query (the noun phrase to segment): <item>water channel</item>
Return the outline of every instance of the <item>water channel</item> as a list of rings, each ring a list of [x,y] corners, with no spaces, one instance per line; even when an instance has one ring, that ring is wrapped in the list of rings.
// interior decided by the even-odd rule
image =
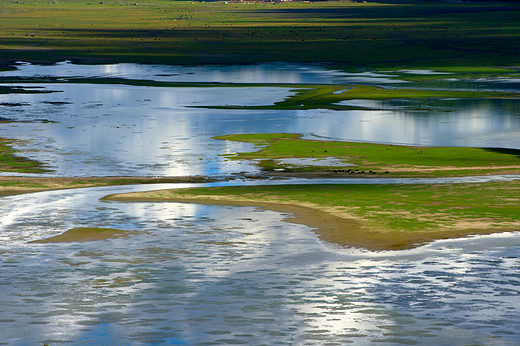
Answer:
[[[413,250],[376,252],[341,247],[321,241],[309,227],[284,222],[285,214],[256,208],[170,203],[134,203],[100,202],[99,198],[111,193],[186,186],[190,185],[166,185],[111,187],[48,192],[0,198],[0,344],[253,344],[464,344],[515,345],[520,343],[520,234],[512,233],[439,241]],[[33,158],[46,162],[56,176],[121,175],[198,175],[221,176],[253,169],[249,164],[233,164],[222,159],[219,154],[253,148],[211,139],[215,135],[243,132],[297,132],[311,138],[354,140],[404,144],[520,147],[520,108],[517,100],[431,100],[421,104],[425,110],[409,107],[407,101],[387,101],[387,111],[263,111],[190,109],[189,105],[247,104],[271,104],[291,93],[290,88],[168,88],[107,85],[26,83],[57,93],[0,95],[0,116],[13,121],[0,126],[0,137],[20,139],[15,145]],[[63,63],[51,66],[20,65],[17,71],[1,72],[0,76],[87,76],[184,81],[328,83],[394,85],[406,83],[387,74],[373,73],[348,74],[316,67],[276,65],[202,68],[130,65],[82,66]],[[31,242],[80,226],[117,228],[134,232],[129,237],[82,243],[37,244]],[[518,90],[514,81],[483,81],[474,89]],[[364,180],[345,180],[345,184],[377,182]],[[243,180],[232,184],[254,184],[259,182]],[[304,183],[295,179],[283,183]],[[396,180],[388,183],[416,183]],[[499,180],[519,177],[494,177]]]

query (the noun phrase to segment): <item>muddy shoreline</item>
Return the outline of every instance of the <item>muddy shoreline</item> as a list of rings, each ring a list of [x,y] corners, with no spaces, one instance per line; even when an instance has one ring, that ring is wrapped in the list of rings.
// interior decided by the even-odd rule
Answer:
[[[175,197],[171,198],[160,196],[149,198],[133,197],[132,193],[123,195],[108,195],[101,200],[123,202],[165,202],[192,203],[208,205],[217,205],[251,207],[257,207],[267,210],[271,210],[285,214],[288,214],[284,221],[309,226],[324,241],[344,247],[351,247],[375,251],[402,250],[411,249],[440,239],[452,239],[475,235],[484,235],[503,232],[518,231],[513,229],[472,229],[452,230],[448,233],[444,231],[414,232],[404,231],[397,237],[381,230],[370,230],[364,227],[362,220],[357,220],[353,218],[337,216],[321,210],[319,206],[306,206],[275,201],[271,202],[264,202],[253,200],[235,200],[231,198],[183,197]]]

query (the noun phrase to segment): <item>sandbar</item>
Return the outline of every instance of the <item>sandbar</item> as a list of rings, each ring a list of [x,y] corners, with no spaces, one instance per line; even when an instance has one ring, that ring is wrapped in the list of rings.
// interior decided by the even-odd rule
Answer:
[[[129,231],[116,229],[106,228],[97,228],[77,227],[69,230],[59,235],[43,239],[30,242],[31,243],[53,243],[76,242],[82,242],[103,240],[110,239],[127,237],[138,232],[134,231]]]

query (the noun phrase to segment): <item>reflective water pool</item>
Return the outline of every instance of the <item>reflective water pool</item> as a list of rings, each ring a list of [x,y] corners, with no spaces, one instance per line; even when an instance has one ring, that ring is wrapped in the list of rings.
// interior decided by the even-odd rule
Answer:
[[[0,207],[4,213],[0,227],[0,286],[0,325],[2,342],[9,344],[300,344],[469,344],[514,345],[519,343],[520,295],[520,238],[519,234],[506,234],[438,242],[414,250],[385,252],[374,252],[340,248],[323,242],[307,227],[283,222],[284,214],[250,207],[205,206],[193,204],[99,202],[99,198],[108,193],[170,187],[174,185],[95,188],[0,198]],[[52,236],[76,226],[114,227],[139,232],[127,238],[81,243],[31,244],[26,242]]]
[[[411,145],[444,146],[470,146],[520,148],[520,101],[511,99],[493,100],[486,99],[396,100],[381,102],[352,100],[349,104],[365,106],[373,109],[356,111],[306,110],[292,111],[262,110],[223,110],[195,108],[189,106],[242,105],[268,105],[283,99],[292,93],[291,88],[268,87],[203,88],[189,87],[149,87],[114,84],[56,84],[48,83],[32,84],[22,83],[23,86],[39,87],[44,90],[57,92],[46,94],[18,94],[0,95],[0,102],[11,106],[0,106],[0,117],[17,121],[0,126],[0,137],[21,139],[14,145],[30,157],[44,162],[60,176],[152,175],[163,176],[206,175],[224,175],[245,171],[256,171],[251,165],[226,162],[218,155],[237,150],[251,150],[251,146],[214,140],[212,136],[234,133],[253,133],[280,132],[303,133],[307,138],[364,141]],[[388,84],[400,81],[388,75],[373,73],[348,74],[310,66],[274,65],[220,67],[184,67],[146,66],[131,64],[92,66],[85,66],[63,63],[51,66],[20,65],[18,71],[0,72],[0,76],[109,77],[176,81],[260,82],[331,83],[335,82]],[[482,85],[475,81],[473,87],[478,90]]]

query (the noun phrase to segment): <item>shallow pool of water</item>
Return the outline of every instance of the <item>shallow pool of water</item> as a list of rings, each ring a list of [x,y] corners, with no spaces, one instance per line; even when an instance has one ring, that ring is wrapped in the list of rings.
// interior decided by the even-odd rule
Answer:
[[[516,100],[465,99],[366,101],[350,101],[346,104],[363,106],[372,109],[355,111],[307,110],[225,110],[197,108],[191,106],[245,105],[271,105],[293,93],[290,88],[270,87],[203,88],[187,87],[150,87],[108,84],[23,84],[17,84],[56,92],[47,94],[18,94],[0,95],[0,102],[11,106],[0,106],[0,117],[16,121],[0,126],[0,137],[20,139],[14,146],[31,158],[42,161],[61,176],[118,175],[142,176],[223,175],[257,170],[249,164],[226,161],[218,155],[238,150],[252,150],[252,146],[215,140],[210,137],[223,134],[285,132],[304,134],[306,138],[363,141],[410,145],[499,147],[520,148],[520,102]],[[314,66],[272,65],[244,66],[176,67],[130,64],[87,66],[63,63],[51,66],[20,65],[17,71],[0,72],[0,76],[109,77],[177,81],[196,81],[284,83],[364,83],[380,85],[390,82],[388,75],[368,72],[353,74],[327,70]],[[471,83],[476,90],[482,87],[477,80]]]
[[[205,206],[196,204],[99,202],[98,198],[110,193],[171,187],[175,185],[97,188],[33,194],[1,198],[0,249],[0,317],[1,341],[10,344],[236,344],[404,344],[476,344],[513,345],[519,343],[520,291],[520,235],[504,234],[438,242],[412,250],[387,252],[374,252],[342,248],[322,242],[308,227],[283,222],[284,214],[248,207]],[[77,226],[108,227],[139,231],[129,238],[82,243],[30,244],[26,242],[52,236]]]

